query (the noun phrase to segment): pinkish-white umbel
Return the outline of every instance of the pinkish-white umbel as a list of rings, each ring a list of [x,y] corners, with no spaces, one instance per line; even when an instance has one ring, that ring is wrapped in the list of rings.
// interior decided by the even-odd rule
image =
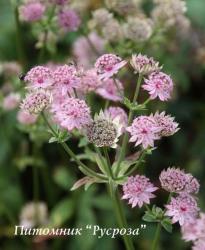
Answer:
[[[102,81],[102,85],[98,88],[96,89],[96,93],[103,97],[104,98],[108,100],[115,101],[113,102],[122,101],[124,93],[124,88],[122,84],[118,79],[114,79],[110,78],[111,79],[104,80]]]
[[[104,111],[105,114],[109,116],[110,116],[110,118],[114,120],[117,117],[119,117],[119,121],[122,126],[122,132],[124,132],[124,131],[127,126],[128,122],[128,118],[127,114],[122,108],[118,107],[110,107]]]
[[[162,101],[166,101],[170,99],[173,89],[173,82],[171,78],[166,74],[162,72],[155,72],[150,75],[149,75],[148,79],[145,79],[145,83],[142,86],[143,89],[148,91],[149,94],[151,99],[155,99],[158,98]]]
[[[27,83],[28,81],[28,86],[29,88],[38,89],[42,88],[43,89],[49,88],[54,82],[51,69],[47,68],[49,67],[41,66],[37,66],[35,67],[34,67],[28,71],[24,79]]]
[[[190,223],[194,222],[197,217],[199,210],[197,203],[194,197],[188,194],[184,194],[184,193],[176,197],[172,197],[170,203],[164,207],[166,207],[166,210],[165,215],[166,215],[172,218],[172,223],[174,223],[179,222],[179,223],[181,226],[188,222]]]
[[[198,193],[200,185],[196,178],[194,178],[191,174],[187,174],[182,170],[181,169],[172,167],[162,171],[159,177],[161,184],[162,188],[172,193]]]
[[[29,125],[34,124],[37,120],[37,115],[31,114],[22,110],[19,110],[17,114],[17,118],[18,122],[24,125]]]
[[[151,56],[150,58],[145,55],[139,54],[137,55],[132,55],[132,58],[130,62],[131,65],[134,69],[135,73],[139,73],[144,75],[148,75],[154,72],[156,72],[160,71],[162,67],[159,66],[159,62],[154,61],[154,60]]]
[[[20,94],[18,93],[10,93],[9,95],[5,96],[3,100],[2,107],[3,109],[8,111],[17,108],[20,102]]]
[[[79,27],[81,22],[80,18],[76,12],[74,10],[70,9],[63,9],[59,12],[58,17],[58,22],[60,27],[64,29],[63,30],[68,32],[72,31],[76,31]]]
[[[41,20],[46,9],[45,5],[44,5],[39,1],[31,1],[19,7],[19,11],[20,17],[23,21],[29,22],[33,22],[37,21]]]
[[[159,134],[160,137],[165,136],[165,137],[170,136],[174,134],[179,130],[178,125],[178,123],[174,121],[174,118],[169,115],[166,115],[165,112],[160,112],[162,113],[156,112],[153,116],[153,117],[158,125],[158,126],[162,128]]]
[[[77,70],[75,66],[71,65],[64,65],[62,66],[57,66],[52,75],[53,76],[54,84],[54,88],[58,88],[58,89],[62,94],[63,95],[67,95],[72,89],[80,87],[80,80],[78,76],[77,75]]]
[[[149,116],[139,116],[133,120],[133,123],[126,129],[130,134],[131,135],[130,142],[135,142],[135,146],[142,144],[143,148],[148,148],[149,146],[154,147],[154,141],[160,139],[159,134],[160,130],[161,132],[161,126],[160,128],[153,117]]]
[[[128,199],[130,205],[131,203],[132,207],[138,206],[142,208],[143,204],[148,204],[150,203],[150,199],[155,197],[156,196],[152,193],[158,189],[158,188],[153,185],[149,180],[149,179],[142,175],[135,175],[137,176],[132,176],[128,178],[127,182],[123,185],[123,194],[122,199]]]
[[[105,80],[113,76],[118,73],[119,70],[126,65],[127,62],[118,56],[113,54],[105,54],[101,56],[97,59],[97,60],[95,64],[95,69],[96,67],[97,72],[100,76],[101,79],[105,79]]]
[[[75,98],[65,98],[63,102],[55,105],[56,106],[53,105],[52,111],[54,114],[54,120],[58,122],[60,126],[70,131],[76,128],[77,129],[81,129],[87,125],[91,122],[90,109],[87,105],[84,100],[82,100]]]

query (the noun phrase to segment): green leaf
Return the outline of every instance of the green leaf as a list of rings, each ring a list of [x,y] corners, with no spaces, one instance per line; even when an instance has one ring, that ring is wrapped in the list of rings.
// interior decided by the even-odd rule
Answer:
[[[167,232],[172,233],[172,230],[173,228],[171,220],[168,218],[166,218],[162,220],[161,223],[161,224],[163,227]]]
[[[149,222],[157,222],[158,220],[155,215],[148,211],[146,211],[144,216],[142,218],[144,221]]]
[[[58,167],[55,171],[53,176],[55,183],[59,185],[62,188],[66,190],[70,190],[69,189],[74,181],[75,179],[68,171],[65,167]]]
[[[104,157],[103,156],[101,157],[97,154],[95,154],[95,156],[96,162],[99,168],[103,174],[107,175],[104,165],[106,161]]]
[[[78,147],[83,147],[87,146],[89,142],[88,141],[86,137],[82,137],[84,138],[81,138],[79,142]]]
[[[90,185],[95,182],[95,179],[87,176],[85,177],[84,177],[80,179],[76,182],[74,184],[71,189],[71,191],[73,191],[79,188],[84,185],[88,184],[89,183]]]
[[[50,222],[49,226],[54,227],[59,227],[63,225],[68,219],[70,219],[73,214],[74,210],[74,206],[73,201],[69,198],[67,198],[56,205],[52,211],[50,217]]]

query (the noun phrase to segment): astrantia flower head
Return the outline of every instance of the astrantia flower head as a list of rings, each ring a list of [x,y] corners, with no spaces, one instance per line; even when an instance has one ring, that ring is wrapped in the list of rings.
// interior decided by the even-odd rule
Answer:
[[[44,88],[44,89],[49,87],[53,84],[52,71],[47,67],[41,66],[38,66],[34,67],[30,70],[27,73],[24,79],[25,81],[29,83],[29,86],[27,86],[35,89]]]
[[[154,186],[149,180],[149,179],[142,175],[135,175],[137,176],[132,176],[128,178],[128,180],[123,186],[123,190],[124,196],[123,194],[122,199],[128,199],[130,204],[134,207],[137,206],[142,207],[144,203],[147,204],[151,203],[150,202],[150,199],[155,197],[155,195],[153,194],[151,194],[159,188],[155,187]]]
[[[20,94],[16,93],[10,93],[10,94],[6,96],[3,100],[2,106],[4,110],[12,110],[16,108],[19,104],[20,100]]]
[[[54,3],[60,5],[64,5],[69,1],[67,0],[53,0]]]
[[[77,75],[77,71],[74,65],[65,65],[56,67],[53,73],[53,77],[55,86],[55,88],[57,88],[61,91],[62,95],[67,95],[67,93],[71,91],[74,88],[78,88],[80,85],[80,80],[78,76]]]
[[[169,115],[166,115],[165,112],[160,112],[162,113],[156,112],[153,116],[153,117],[158,125],[158,126],[162,128],[160,132],[159,131],[159,136],[166,136],[164,137],[170,136],[174,134],[179,130],[178,125],[179,124],[174,121],[174,118]]]
[[[109,107],[109,108],[105,110],[105,114],[111,117],[111,119],[116,119],[114,118],[119,117],[120,124],[122,125],[122,132],[124,131],[127,126],[128,122],[128,117],[126,113],[122,108],[118,107]]]
[[[17,114],[17,119],[19,123],[26,125],[34,124],[35,123],[37,119],[37,115],[31,114],[22,110],[19,110]]]
[[[122,39],[124,34],[123,35],[123,31],[120,24],[117,19],[112,18],[114,19],[112,19],[105,24],[102,29],[102,33],[104,38],[108,41],[114,42],[118,41]]]
[[[136,55],[132,55],[132,58],[130,62],[131,66],[134,68],[135,72],[135,73],[139,73],[145,75],[151,74],[151,73],[155,72],[160,71],[162,67],[159,66],[159,62],[153,61],[155,60],[151,57],[149,58],[145,55],[140,54]]]
[[[94,91],[102,85],[102,81],[100,80],[98,75],[95,69],[89,69],[91,70],[83,71],[80,78],[81,83],[80,84],[80,91],[85,92],[83,93],[87,93],[89,92]]]
[[[46,224],[48,220],[48,212],[47,207],[45,203],[41,202],[33,203],[35,202],[30,202],[23,207],[21,212],[20,215],[20,225],[25,227],[26,228],[32,228],[32,227],[41,225],[41,226]]]
[[[187,176],[184,171],[179,169],[180,168],[176,168],[172,167],[174,168],[168,168],[167,170],[163,170],[161,173],[159,178],[161,183],[162,188],[168,191],[168,192],[172,192],[176,193],[184,191],[185,186],[187,182]]]
[[[200,213],[200,217],[196,219],[193,223],[185,223],[182,227],[181,229],[182,233],[182,238],[186,241],[192,241],[201,240],[205,240],[205,215],[204,213]]]
[[[97,114],[96,114],[93,121],[87,126],[86,131],[87,136],[89,141],[94,144],[98,147],[109,147],[116,148],[117,146],[118,139],[121,134],[122,126],[121,127],[119,120],[119,116],[114,119],[111,118],[109,114],[104,114],[101,110],[98,116]]]
[[[127,127],[127,130],[130,134],[131,135],[130,142],[136,142],[135,145],[136,146],[142,144],[143,148],[145,148],[150,147],[148,146],[154,147],[154,140],[156,140],[160,138],[158,134],[161,129],[161,127],[159,127],[153,117],[149,116],[140,116],[136,118],[135,118],[131,126]]]
[[[38,91],[28,93],[25,98],[22,102],[21,105],[21,109],[25,111],[25,112],[29,112],[31,114],[38,114],[48,107],[52,100],[52,97],[50,92],[42,90],[36,90]]]
[[[100,8],[93,11],[92,16],[93,16],[92,23],[93,25],[91,26],[96,26],[101,27],[103,26],[112,19],[113,19],[113,14],[108,11],[108,10],[104,8]]]
[[[97,72],[100,76],[101,79],[107,79],[118,73],[119,70],[123,67],[124,67],[127,62],[123,60],[119,56],[112,54],[105,54],[101,56],[100,56],[97,60],[95,64],[95,69],[96,67]]]
[[[162,72],[155,72],[150,75],[149,75],[148,79],[145,79],[145,84],[141,87],[144,87],[142,88],[148,91],[151,99],[154,99],[158,97],[161,101],[166,101],[171,98],[171,94],[173,90],[173,82],[171,78],[166,74]]]
[[[199,192],[200,185],[197,179],[190,174],[187,174],[187,182],[185,188],[185,192],[189,193],[196,194]]]
[[[68,9],[64,9],[59,12],[58,17],[59,26],[65,31],[76,31],[80,25],[81,21],[78,15],[74,10]]]
[[[151,37],[152,33],[152,23],[150,19],[145,18],[133,17],[129,17],[127,23],[124,24],[123,29],[126,38],[127,38],[136,42],[142,42],[147,40]]]
[[[76,128],[77,129],[81,129],[83,128],[91,122],[90,111],[90,109],[87,105],[84,100],[82,100],[75,98],[66,98],[61,103],[53,105],[52,110],[54,114],[54,119],[58,122],[60,126],[70,131]]]
[[[189,193],[191,194],[198,193],[200,185],[196,178],[194,178],[191,174],[187,174],[182,170],[181,169],[172,167],[162,171],[159,178],[161,183],[162,188],[168,191],[168,192],[179,193]]]
[[[104,80],[103,79],[102,84],[98,89],[97,87],[96,93],[103,97],[104,98],[115,102],[120,101],[122,101],[124,92],[124,89],[122,83],[117,79],[113,80],[115,79],[109,78],[111,79]]]
[[[181,194],[175,198],[173,197],[171,198],[171,202],[167,205],[166,206],[166,210],[167,208],[165,215],[172,217],[172,222],[174,223],[179,222],[179,223],[181,226],[185,224],[186,223],[190,223],[194,222],[198,214],[199,208],[198,208],[196,200],[190,195],[186,194],[182,193],[184,194]]]
[[[19,10],[20,18],[25,21],[29,22],[33,22],[37,21],[41,19],[45,11],[45,5],[44,5],[39,1],[31,1],[19,7]]]
[[[204,250],[205,248],[205,239],[200,239],[196,241],[195,241],[193,246],[192,249],[193,250]]]

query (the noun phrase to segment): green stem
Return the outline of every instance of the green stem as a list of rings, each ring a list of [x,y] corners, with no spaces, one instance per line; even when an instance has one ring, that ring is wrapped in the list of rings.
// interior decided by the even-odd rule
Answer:
[[[161,229],[161,223],[159,222],[157,226],[154,239],[152,245],[151,250],[157,250],[158,248],[158,243],[160,235]]]
[[[69,147],[65,142],[60,142],[61,145],[69,156],[74,159],[76,163],[80,166],[87,172],[92,176],[102,179],[106,180],[107,178],[104,176],[95,172],[89,168],[82,162],[77,158],[75,154]],[[44,120],[44,121],[47,125],[55,137],[58,138],[58,134],[57,133],[52,127],[47,119],[45,114],[42,111],[42,116]]]
[[[124,158],[126,154],[126,150],[128,141],[128,134],[126,131],[123,138],[122,146],[118,160],[117,165],[116,172],[116,176],[118,175],[119,171],[120,164]],[[132,103],[135,103],[138,97],[141,84],[143,76],[144,75],[139,74],[139,76],[137,82],[136,88]],[[134,112],[132,109],[130,109],[128,119],[128,127],[131,123],[133,118]]]
[[[17,49],[19,60],[21,63],[24,69],[25,69],[26,65],[26,57],[24,51],[25,51],[22,37],[21,27],[20,23],[19,18],[18,6],[15,6],[14,9],[15,24],[16,28],[16,39]]]
[[[48,34],[50,26],[50,24],[54,16],[56,7],[56,4],[54,4],[52,8],[49,17],[48,15],[47,24],[45,28],[44,26],[44,33],[43,40],[43,44],[39,54],[39,63],[41,63],[44,59],[46,51],[46,47],[48,38]]]
[[[107,165],[108,172],[109,174],[109,178],[110,176],[113,181],[114,178],[113,173],[111,168],[111,164],[109,156],[107,149],[107,147],[103,147],[103,151],[107,162],[106,166]]]
[[[112,195],[111,195],[113,202],[115,212],[116,218],[117,216],[118,226],[121,228],[128,228],[127,222],[124,214],[123,209],[119,195],[119,193],[117,189],[116,190],[112,183],[110,183],[110,188],[112,191]],[[126,250],[134,250],[134,248],[132,240],[126,233],[124,236],[123,234],[123,238],[126,248]]]
[[[126,173],[126,176],[128,176],[132,174],[140,165],[143,161],[146,155],[146,151],[145,149],[137,162],[136,162],[135,166]]]
[[[32,167],[33,171],[33,198],[35,209],[35,221],[38,226],[38,209],[39,193],[39,177],[38,166],[35,164],[34,163]],[[34,159],[37,159],[38,155],[37,154],[38,148],[36,147],[38,147],[34,142],[33,147],[33,155]]]

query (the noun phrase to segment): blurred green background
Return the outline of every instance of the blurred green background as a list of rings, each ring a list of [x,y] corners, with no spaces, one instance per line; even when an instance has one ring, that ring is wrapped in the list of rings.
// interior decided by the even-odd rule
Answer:
[[[14,112],[0,114],[0,250],[48,249],[95,250],[123,249],[123,243],[119,240],[111,240],[108,236],[100,239],[86,235],[79,237],[65,237],[35,244],[25,238],[12,236],[12,226],[18,224],[20,211],[23,205],[32,199],[32,165],[34,161],[41,170],[39,176],[40,200],[46,201],[52,218],[60,227],[75,227],[88,224],[98,224],[104,227],[115,227],[115,220],[112,210],[112,206],[104,186],[94,186],[85,193],[82,189],[71,193],[69,189],[80,174],[74,163],[70,162],[59,145],[47,144],[33,146],[25,133],[21,133],[17,126],[15,110]],[[170,166],[179,166],[190,172],[200,180],[201,188],[199,201],[201,208],[205,212],[205,201],[203,191],[205,187],[205,57],[197,61],[197,52],[199,48],[205,46],[205,0],[187,0],[188,14],[192,24],[193,32],[190,36],[176,42],[173,53],[172,44],[168,44],[164,49],[155,51],[155,57],[164,65],[164,69],[174,78],[176,91],[174,99],[167,104],[152,104],[152,110],[165,108],[167,112],[175,116],[180,125],[180,131],[172,137],[160,141],[158,148],[147,160],[145,170],[148,176],[159,185],[158,177],[161,170]],[[15,23],[11,6],[7,0],[0,0],[0,25],[1,29],[0,42],[0,62],[4,61],[17,60]],[[179,229],[175,226],[173,235],[163,232],[161,249],[172,249],[181,250],[190,249],[190,245],[181,240]],[[35,64],[35,53],[32,35],[26,27],[23,34],[26,52],[29,60],[29,65]],[[137,239],[138,249],[148,249],[153,236],[155,225],[149,224],[147,229]],[[138,209],[131,209],[126,205],[126,211],[129,224],[136,227],[143,222],[138,217],[143,213]],[[73,38],[67,37],[62,41],[65,52],[69,54],[70,42]],[[166,194],[162,191],[157,202],[159,206],[166,200]],[[73,151],[78,151],[78,140],[71,140]],[[34,160],[33,156],[33,151],[37,151]],[[4,84],[1,78],[0,85]]]

